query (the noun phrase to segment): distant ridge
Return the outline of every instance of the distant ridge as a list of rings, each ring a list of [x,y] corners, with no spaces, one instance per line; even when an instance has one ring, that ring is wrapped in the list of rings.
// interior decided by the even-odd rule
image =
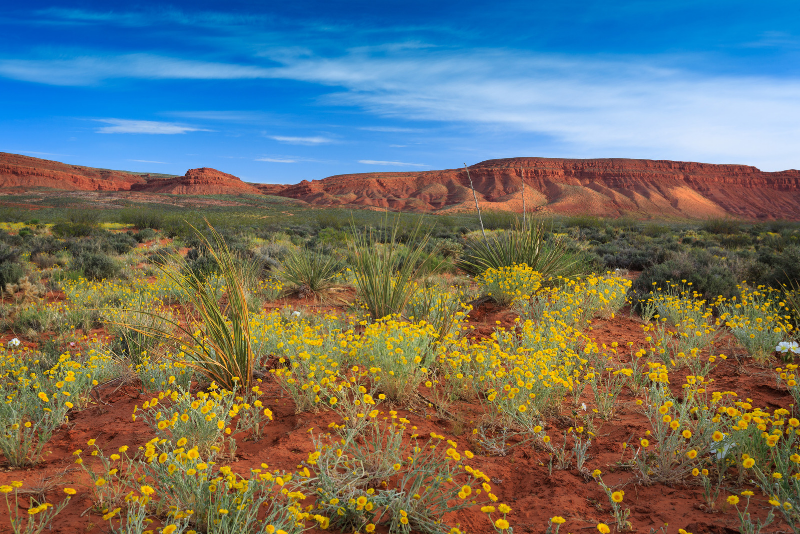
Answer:
[[[683,218],[738,217],[754,219],[800,219],[800,171],[763,172],[754,167],[741,165],[723,165],[661,160],[610,159],[563,159],[530,157],[489,160],[470,166],[470,174],[482,209],[522,212],[522,179],[526,186],[526,208],[530,211],[553,214],[589,214],[598,216],[615,217],[628,214],[646,217],[679,217]],[[466,171],[462,168],[452,170],[348,174],[286,186],[265,185],[256,187],[267,193],[303,200],[313,205],[391,209],[425,212],[457,212],[474,210],[474,202]]]
[[[800,220],[800,171],[763,172],[753,166],[709,164],[660,160],[623,159],[565,159],[528,157],[489,160],[470,166],[470,174],[482,209],[521,212],[523,179],[526,187],[525,203],[528,211],[546,214],[586,214],[608,217],[627,215],[642,217],[785,219]],[[300,200],[314,206],[447,213],[473,211],[474,203],[466,171],[462,169],[426,171],[346,174],[291,185],[249,184],[232,175],[208,168],[190,169],[185,176],[171,177],[90,168],[0,152],[0,189],[25,189],[39,187],[69,190],[149,192],[179,195],[217,195],[270,194]]]

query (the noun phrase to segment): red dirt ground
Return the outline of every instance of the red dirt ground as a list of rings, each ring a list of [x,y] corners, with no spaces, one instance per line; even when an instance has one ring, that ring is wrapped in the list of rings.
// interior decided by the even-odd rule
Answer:
[[[132,410],[153,395],[142,395],[137,383],[119,385],[109,384],[96,390],[100,401],[81,411],[69,414],[69,422],[58,429],[46,447],[45,461],[32,468],[12,470],[0,455],[0,485],[21,479],[25,488],[50,484],[45,494],[49,502],[61,502],[64,487],[74,487],[78,492],[73,501],[57,518],[52,532],[96,534],[108,531],[108,526],[91,506],[87,475],[73,463],[75,449],[85,449],[87,440],[92,439],[106,452],[128,444],[132,450],[154,437],[143,421],[131,421]],[[587,467],[602,469],[604,481],[610,486],[626,491],[624,505],[630,507],[633,532],[649,532],[667,524],[670,534],[681,528],[693,533],[738,533],[738,518],[724,500],[728,493],[722,492],[715,511],[709,511],[704,505],[701,486],[636,485],[634,473],[620,463],[623,442],[643,436],[649,424],[627,388],[621,396],[617,412],[609,422],[598,421],[598,438],[591,445]],[[470,464],[491,476],[495,494],[512,508],[509,520],[516,533],[543,533],[551,516],[560,515],[567,520],[562,532],[594,532],[598,522],[612,523],[608,499],[596,482],[588,481],[574,469],[548,471],[548,455],[522,445],[503,458],[477,455]],[[292,401],[269,376],[264,380],[262,402],[273,411],[275,419],[258,442],[246,441],[246,434],[237,435],[236,462],[229,463],[234,471],[243,474],[264,462],[272,469],[294,471],[313,449],[308,430],[323,430],[336,416],[330,412],[296,414]],[[711,373],[716,390],[733,390],[752,399],[754,406],[765,408],[785,407],[793,402],[787,392],[777,389],[768,369],[739,364],[732,356]],[[478,449],[469,441],[481,410],[479,403],[456,402],[453,407],[454,419],[440,419],[433,410],[399,410],[399,415],[408,418],[421,435],[434,431],[458,442],[460,448]],[[630,360],[627,343],[633,342],[634,349],[645,342],[640,320],[625,309],[610,320],[595,320],[587,334],[602,344],[619,343],[621,362]],[[484,304],[471,313],[471,322],[479,336],[486,336],[498,323],[511,328],[515,315],[492,304]],[[449,519],[471,533],[493,533],[485,515],[477,510],[464,511]],[[555,440],[575,423],[566,404],[561,416],[548,421],[548,432]],[[757,491],[749,510],[762,520],[770,507]],[[8,513],[0,505],[0,532],[8,532]],[[787,525],[778,520],[764,532],[787,532]],[[581,400],[591,406],[593,401],[589,387]],[[726,351],[729,343],[724,339],[716,350]],[[677,374],[671,375],[674,388],[680,388]],[[296,298],[289,304],[297,307]]]

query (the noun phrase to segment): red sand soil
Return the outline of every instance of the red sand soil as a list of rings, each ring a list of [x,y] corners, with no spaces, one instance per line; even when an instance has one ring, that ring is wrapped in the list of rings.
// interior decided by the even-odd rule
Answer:
[[[11,470],[0,455],[0,485],[21,479],[25,488],[50,484],[45,493],[49,503],[63,499],[63,487],[73,487],[79,491],[55,522],[53,533],[106,533],[107,525],[91,507],[86,474],[73,463],[75,449],[85,449],[87,440],[94,439],[105,452],[128,444],[133,450],[154,436],[143,421],[131,421],[132,410],[153,395],[142,395],[138,382],[101,385],[94,393],[98,401],[84,410],[69,413],[69,421],[57,430],[45,449],[44,462],[31,468]],[[624,505],[630,507],[634,532],[647,532],[667,524],[671,534],[681,527],[693,533],[738,533],[738,520],[721,495],[715,512],[704,507],[701,486],[636,485],[634,472],[621,463],[623,442],[643,437],[648,421],[627,388],[620,397],[617,411],[609,422],[598,421],[598,438],[590,445],[588,469],[600,468],[607,485],[626,491]],[[549,518],[558,514],[567,520],[563,532],[595,532],[597,522],[611,523],[609,500],[595,481],[585,479],[574,469],[548,471],[548,455],[521,445],[502,458],[478,455],[469,463],[489,475],[498,498],[513,508],[508,518],[516,533],[544,533]],[[295,413],[294,403],[268,375],[262,386],[264,405],[272,410],[275,418],[259,441],[248,441],[246,432],[237,436],[236,461],[228,463],[236,473],[247,474],[251,468],[267,462],[271,469],[294,471],[313,449],[308,430],[320,431],[337,417],[331,412]],[[721,363],[709,376],[715,380],[713,389],[737,391],[741,397],[752,397],[754,405],[764,408],[785,407],[793,402],[787,392],[777,389],[768,371],[751,365],[739,365],[733,353],[729,359]],[[459,443],[459,449],[479,450],[470,438],[482,411],[479,403],[455,402],[449,419],[440,418],[433,410],[422,406],[409,410],[399,410],[399,415],[408,418],[421,435],[433,431]],[[619,361],[629,362],[628,341],[635,348],[645,343],[640,320],[624,309],[612,319],[594,320],[587,333],[600,344],[619,343]],[[483,336],[498,324],[513,328],[515,315],[490,303],[481,304],[469,317],[476,332]],[[471,533],[493,532],[485,516],[478,509],[465,511],[447,519]],[[577,422],[566,407],[560,416],[548,421],[548,432],[555,441]],[[751,504],[753,516],[763,519],[769,507],[758,491]],[[787,526],[778,520],[764,532],[787,532]],[[8,513],[0,505],[0,532],[8,525]],[[680,388],[681,373],[671,374],[673,387]],[[591,406],[593,401],[589,387],[581,400]],[[727,350],[727,340],[722,339],[714,353]],[[302,298],[284,302],[294,309]],[[326,306],[319,311],[331,311],[336,306]]]

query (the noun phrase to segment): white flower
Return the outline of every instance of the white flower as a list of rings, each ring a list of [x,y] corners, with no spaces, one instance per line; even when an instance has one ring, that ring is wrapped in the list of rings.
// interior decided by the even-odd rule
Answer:
[[[299,317],[301,316],[301,312],[299,311],[293,311],[291,315],[293,316],[291,317]]]
[[[17,338],[12,338],[8,343],[8,347],[10,348],[14,348],[18,347],[21,343],[19,339]]]
[[[790,351],[795,354],[800,353],[800,346],[796,341],[789,342],[783,341],[778,344],[775,349],[777,351],[783,353]]]
[[[587,409],[587,407],[585,403],[583,403],[582,402],[581,407],[585,412]]]

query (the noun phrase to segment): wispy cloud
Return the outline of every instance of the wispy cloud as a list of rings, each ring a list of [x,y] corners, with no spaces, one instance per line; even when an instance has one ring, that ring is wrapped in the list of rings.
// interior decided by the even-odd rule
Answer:
[[[149,160],[135,159],[129,159],[128,161],[138,162],[143,163],[162,164],[167,164],[167,162]]]
[[[227,63],[200,61],[146,54],[129,54],[117,56],[85,56],[63,59],[0,59],[0,76],[13,79],[52,85],[75,86],[94,85],[105,80],[118,78],[206,80],[217,79],[255,79],[272,77],[271,71],[265,68]]]
[[[326,137],[318,136],[305,137],[283,136],[266,136],[269,138],[277,141],[283,143],[299,145],[307,145],[311,146],[316,145],[333,143],[334,140]]]
[[[187,132],[202,131],[212,131],[205,129],[182,125],[175,123],[152,121],[118,119],[95,119],[95,121],[105,123],[111,125],[101,127],[96,130],[97,133],[108,134],[183,134]]]
[[[278,69],[280,76],[341,88],[324,99],[329,104],[358,106],[378,116],[461,124],[473,130],[490,128],[494,131],[519,132],[534,135],[571,157],[618,156],[754,164],[771,171],[800,166],[795,143],[800,136],[800,79],[751,76],[712,75],[676,68],[670,58],[605,58],[540,55],[508,50],[410,52],[395,56],[354,54],[333,58],[299,59]]]
[[[210,110],[208,111],[176,111],[163,113],[163,115],[190,119],[220,122],[247,123],[256,123],[271,119],[273,116],[267,113],[256,111],[216,111]]]
[[[267,162],[282,163],[295,163],[299,160],[293,159],[271,158],[258,158],[254,160],[257,161]]]
[[[359,160],[358,163],[369,165],[389,166],[406,167],[430,167],[425,164],[412,163],[393,161],[367,160]]]
[[[398,127],[361,127],[360,130],[391,133],[410,133],[423,131],[419,129]]]

